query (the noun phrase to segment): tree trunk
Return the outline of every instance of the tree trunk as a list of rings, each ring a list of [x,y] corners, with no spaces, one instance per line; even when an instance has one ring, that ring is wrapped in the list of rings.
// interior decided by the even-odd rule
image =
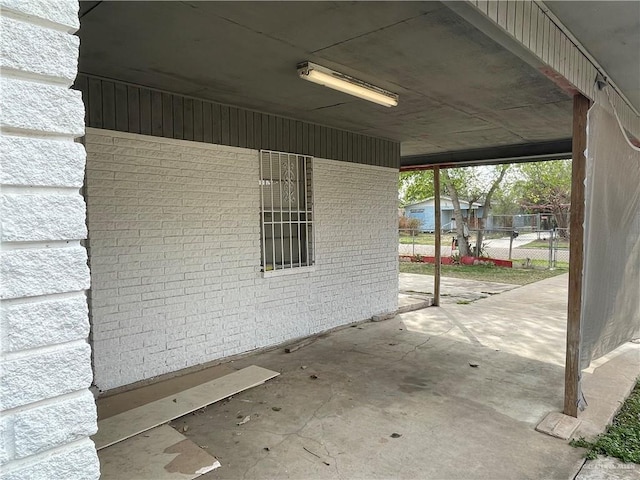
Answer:
[[[456,221],[456,234],[460,256],[469,256],[470,251],[467,237],[465,235],[465,230],[468,231],[468,228],[462,214],[459,200],[457,192],[446,170],[441,170],[441,176],[454,206],[454,217]]]
[[[556,220],[557,226],[561,231],[561,236],[565,236],[568,231],[569,223],[569,208],[562,206],[553,206],[552,211]]]
[[[502,165],[498,176],[491,186],[485,198],[482,218],[479,219],[478,226],[478,232],[474,255],[477,257],[481,256],[482,245],[483,241],[485,220],[489,215],[491,211],[491,200],[494,193],[503,179],[510,165]]]

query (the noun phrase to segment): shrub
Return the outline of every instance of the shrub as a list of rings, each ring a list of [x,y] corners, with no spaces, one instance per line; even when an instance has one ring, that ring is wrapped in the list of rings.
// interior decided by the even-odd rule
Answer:
[[[399,217],[399,230],[412,230],[411,234],[413,235],[417,234],[419,229],[421,225],[421,221],[417,218],[407,217],[403,215]]]

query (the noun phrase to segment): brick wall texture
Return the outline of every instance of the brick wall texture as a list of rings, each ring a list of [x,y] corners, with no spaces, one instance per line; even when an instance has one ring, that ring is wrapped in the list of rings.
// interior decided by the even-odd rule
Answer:
[[[99,477],[99,465],[93,442],[88,437],[96,432],[96,411],[93,397],[89,390],[92,380],[90,347],[86,340],[89,330],[86,290],[90,281],[86,250],[80,241],[86,238],[85,204],[80,191],[84,177],[85,150],[75,139],[84,134],[84,110],[80,94],[70,89],[76,75],[79,41],[73,34],[78,28],[78,2],[65,0],[0,0],[1,16],[0,61],[1,102],[0,167],[1,270],[0,287],[0,467],[3,479],[94,479]]]
[[[104,390],[321,331],[396,309],[397,303],[397,170],[314,158],[315,230],[315,268],[311,271],[265,278],[260,271],[260,216],[258,151],[100,130],[88,129],[86,138],[87,160],[86,196],[88,207],[89,245],[92,287],[90,296],[96,385]]]

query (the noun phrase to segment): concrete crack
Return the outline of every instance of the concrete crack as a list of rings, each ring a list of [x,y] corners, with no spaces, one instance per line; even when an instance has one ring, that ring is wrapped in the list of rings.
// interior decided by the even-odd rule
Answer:
[[[429,336],[426,340],[416,345],[410,350],[404,353],[400,359],[395,361],[394,363],[399,363],[405,360],[408,355],[417,351],[417,349],[429,342],[432,339]]]
[[[427,14],[421,13],[418,15],[412,16],[378,28],[373,30],[362,33],[357,35],[337,42],[330,45],[325,46],[310,53],[317,54],[322,51],[354,40],[360,38],[364,37],[371,34],[380,32],[384,30],[398,25],[422,16]]]

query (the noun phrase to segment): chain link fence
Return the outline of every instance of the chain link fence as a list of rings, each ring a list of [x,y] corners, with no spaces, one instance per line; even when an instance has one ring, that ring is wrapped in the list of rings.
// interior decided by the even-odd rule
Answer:
[[[477,257],[484,257],[499,260],[512,260],[514,267],[529,268],[552,268],[568,266],[569,258],[569,234],[568,229],[556,229],[543,230],[525,225],[523,230],[508,228],[473,230],[469,231],[468,241],[470,248],[471,255]],[[422,233],[415,229],[400,229],[399,234],[400,239],[399,252],[401,256],[412,256],[430,257],[435,255],[435,234]],[[455,231],[443,231],[441,238],[441,257],[459,257],[460,253]],[[526,217],[538,217],[536,214]],[[476,248],[479,241],[480,249]]]
[[[549,221],[547,215],[537,214],[519,214],[515,215],[491,215],[486,219],[485,226],[486,230],[505,231],[512,230],[532,232],[550,229],[549,228]],[[547,221],[547,225],[543,224]]]

